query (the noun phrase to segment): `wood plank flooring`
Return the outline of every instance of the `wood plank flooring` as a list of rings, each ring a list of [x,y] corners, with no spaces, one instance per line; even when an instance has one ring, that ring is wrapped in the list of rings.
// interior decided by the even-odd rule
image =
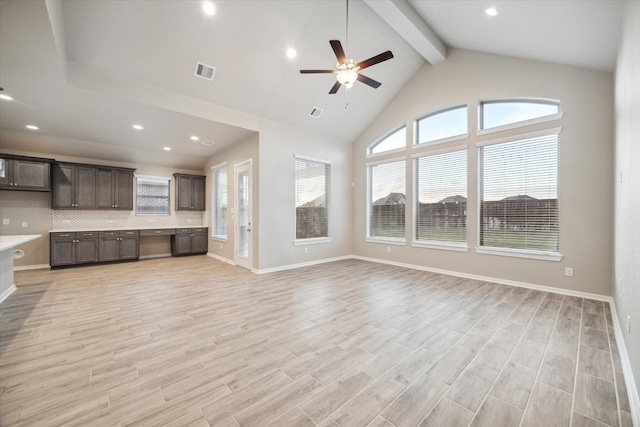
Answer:
[[[631,417],[608,303],[352,260],[258,276],[202,255],[69,269],[21,271],[16,274],[17,291],[0,305],[0,426],[343,426],[492,426],[631,426]]]

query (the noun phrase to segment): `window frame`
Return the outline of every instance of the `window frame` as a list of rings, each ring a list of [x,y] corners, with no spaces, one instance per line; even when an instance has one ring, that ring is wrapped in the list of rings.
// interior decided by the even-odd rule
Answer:
[[[229,176],[227,162],[225,161],[211,167],[212,182],[211,215],[211,238],[225,243],[228,239],[228,224],[229,218],[228,214],[229,210]],[[227,234],[219,234],[215,232],[218,230],[216,219],[217,212],[218,188],[218,182],[216,179],[217,175],[216,172],[224,168],[225,169],[226,181],[226,189],[227,201],[226,206],[227,212],[225,216]]]
[[[469,109],[468,104],[460,104],[430,112],[422,115],[414,119],[413,123],[414,125],[414,140],[411,148],[419,148],[442,144],[469,138],[469,114],[468,116]],[[466,108],[466,117],[465,121],[466,125],[466,132],[459,134],[423,142],[419,142],[420,136],[419,129],[420,121],[461,108]]]
[[[373,143],[368,146],[366,150],[366,158],[372,158],[390,154],[395,153],[400,153],[406,151],[407,147],[407,126],[403,122],[403,124],[394,128],[393,129],[374,141]],[[405,133],[405,137],[404,146],[392,149],[391,149],[376,153],[372,153],[372,150],[378,145],[390,137],[403,129],[404,129]]]
[[[332,162],[329,160],[322,159],[301,155],[294,155],[294,212],[295,216],[294,225],[294,246],[329,243],[332,243],[331,232],[331,176]],[[297,219],[297,198],[296,189],[297,177],[295,164],[298,160],[324,164],[326,166],[328,166],[328,175],[325,171],[325,207],[327,214],[327,237],[320,237],[298,238],[297,235],[297,228],[298,224]]]
[[[172,216],[171,201],[171,183],[172,179],[170,177],[166,177],[143,175],[135,175],[136,180],[134,188],[135,200],[135,216]],[[166,181],[167,191],[167,212],[157,213],[159,212],[147,213],[139,213],[138,194],[138,180],[139,178],[150,180],[161,180]]]
[[[468,183],[469,159],[469,149],[467,145],[461,145],[445,149],[427,151],[422,153],[416,153],[411,156],[412,174],[412,192],[413,196],[412,217],[412,233],[411,246],[416,247],[447,250],[463,252],[468,252],[469,248],[468,246],[469,234],[467,219],[465,221],[465,242],[460,242],[441,240],[418,240],[416,237],[418,229],[417,222],[418,218],[419,200],[419,180],[417,174],[419,171],[415,164],[422,158],[426,157],[458,152],[464,153],[465,159],[465,185],[467,204],[466,214],[465,217],[468,218],[469,214],[469,207],[468,203],[469,199]]]
[[[365,163],[366,173],[366,219],[365,224],[366,228],[365,235],[365,241],[372,243],[381,243],[391,245],[405,246],[407,242],[406,237],[406,230],[407,232],[406,222],[407,177],[407,158],[403,156],[404,157],[397,157]],[[396,237],[371,236],[371,210],[373,202],[372,197],[372,175],[373,167],[384,164],[398,162],[403,162],[404,170],[405,217],[405,221],[404,234],[402,238]]]
[[[478,193],[477,191],[476,240],[477,244],[474,251],[479,254],[496,255],[540,260],[551,261],[561,261],[563,257],[561,251],[560,216],[560,172],[559,168],[560,148],[559,146],[557,159],[558,165],[557,189],[556,187],[558,211],[557,217],[558,225],[558,251],[553,251],[530,249],[487,246],[480,246],[480,236],[482,229],[482,223],[481,219],[483,195],[483,187],[484,183],[481,164],[482,160],[480,152],[481,148],[487,146],[552,136],[556,136],[559,138],[562,131],[562,127],[558,127],[539,131],[520,134],[476,143],[477,177]]]
[[[476,135],[480,136],[503,131],[544,123],[561,119],[565,115],[561,108],[561,102],[555,99],[539,98],[499,98],[501,99],[478,100],[478,119]],[[523,103],[534,104],[557,105],[559,112],[552,114],[515,122],[489,128],[483,128],[484,122],[484,104],[497,104],[499,103]]]

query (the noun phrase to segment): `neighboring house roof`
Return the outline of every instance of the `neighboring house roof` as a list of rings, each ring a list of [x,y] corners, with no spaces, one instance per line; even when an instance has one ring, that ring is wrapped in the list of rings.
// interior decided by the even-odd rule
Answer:
[[[373,202],[373,205],[389,205],[398,204],[405,205],[405,195],[402,193],[395,193],[393,192],[388,194],[388,195]]]
[[[503,199],[501,200],[504,201],[537,201],[538,199],[532,197],[527,195],[518,195],[516,196],[510,196]]]
[[[442,204],[451,203],[462,203],[467,201],[467,198],[463,196],[457,195],[453,195],[455,196],[449,196],[439,201],[438,203],[444,203]]]

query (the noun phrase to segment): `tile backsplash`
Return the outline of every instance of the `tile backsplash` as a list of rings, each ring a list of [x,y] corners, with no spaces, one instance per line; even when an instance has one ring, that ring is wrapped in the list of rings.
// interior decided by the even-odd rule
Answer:
[[[85,210],[53,210],[53,220],[52,222],[53,230],[95,230],[118,229],[139,229],[159,227],[179,227],[204,226],[203,220],[205,212],[172,211],[171,215],[160,216],[152,215],[136,215],[135,211]]]

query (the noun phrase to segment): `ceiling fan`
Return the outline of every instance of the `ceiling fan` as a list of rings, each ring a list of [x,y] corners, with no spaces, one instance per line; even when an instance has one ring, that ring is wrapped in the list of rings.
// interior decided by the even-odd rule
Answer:
[[[300,70],[301,74],[329,73],[336,74],[337,80],[329,92],[329,94],[335,94],[343,84],[350,89],[355,82],[357,80],[375,89],[379,87],[381,83],[359,73],[360,70],[393,58],[392,51],[387,51],[370,58],[364,61],[357,63],[352,59],[348,58],[339,40],[330,40],[330,44],[338,61],[335,69],[321,70]],[[346,0],[346,33],[347,41],[346,45],[348,49],[348,17],[349,9],[348,0]]]

